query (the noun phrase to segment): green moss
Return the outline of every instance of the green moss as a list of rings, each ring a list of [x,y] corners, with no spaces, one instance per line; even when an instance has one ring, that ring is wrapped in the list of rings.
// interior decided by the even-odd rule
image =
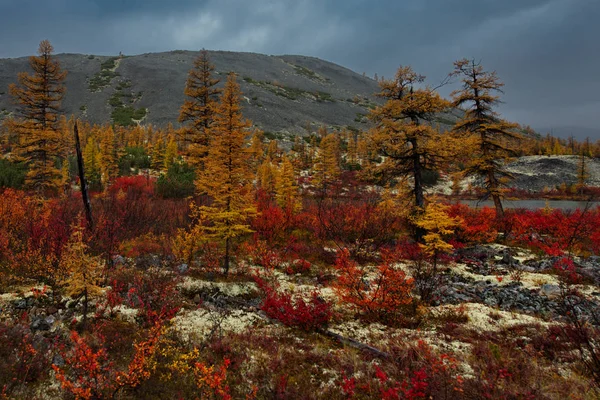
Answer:
[[[106,70],[115,68],[116,65],[117,57],[112,57],[102,62],[101,63],[101,70]]]
[[[135,124],[135,120],[141,120],[146,116],[147,112],[147,108],[140,108],[136,109],[131,106],[122,106],[112,109],[111,117],[115,125],[124,126],[130,126]]]
[[[276,132],[265,131],[263,134],[266,139],[271,140],[280,140],[284,138],[284,135],[280,133]]]
[[[317,101],[320,102],[335,102],[335,100],[331,94],[326,92],[318,91],[317,92]]]
[[[116,62],[117,58],[113,57],[101,62],[100,67],[100,71],[91,78],[88,83],[88,87],[91,92],[95,92],[99,91],[110,84],[113,79],[120,75],[112,70],[116,67]]]
[[[305,67],[298,65],[294,65],[294,68],[297,73],[301,75],[303,75],[310,78],[318,78],[318,75],[313,71]]]

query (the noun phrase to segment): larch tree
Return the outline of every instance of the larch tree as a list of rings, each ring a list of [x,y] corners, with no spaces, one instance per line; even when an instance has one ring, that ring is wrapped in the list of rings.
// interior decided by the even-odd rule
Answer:
[[[271,160],[276,161],[278,161],[281,155],[281,149],[280,151],[278,140],[274,139],[270,141],[266,151],[266,156],[271,158]]]
[[[267,193],[271,195],[275,193],[276,189],[276,184],[278,177],[278,171],[272,160],[270,156],[267,156],[261,165],[258,167],[257,174],[258,187]]]
[[[346,159],[345,161],[347,165],[354,167],[357,163],[358,158],[357,154],[357,144],[353,134],[349,136],[347,143],[347,148]]]
[[[98,158],[98,162],[100,170],[100,174],[102,183],[106,189],[117,177],[119,172],[116,136],[112,127],[108,125],[99,132],[101,136]]]
[[[178,157],[178,148],[177,143],[171,134],[168,139],[167,145],[165,151],[163,164],[165,164],[163,170],[168,171],[171,166],[177,161]]]
[[[236,81],[235,74],[229,73],[220,101],[214,108],[213,121],[210,128],[210,133],[212,137],[211,145],[204,161],[205,167],[200,173],[196,183],[199,192],[207,194],[213,202],[208,206],[202,206],[200,210],[204,220],[208,222],[204,229],[206,235],[223,241],[225,249],[223,266],[225,275],[229,272],[231,254],[233,241],[240,236],[251,232],[248,219],[257,213],[252,200],[251,186],[253,178],[246,143],[250,122],[244,119],[241,112],[240,99],[241,94],[239,85]]]
[[[250,148],[249,150],[250,154],[252,167],[256,169],[260,166],[264,158],[264,152],[263,137],[264,135],[262,131],[256,128],[252,136]]]
[[[151,164],[152,169],[158,170],[162,170],[164,166],[165,158],[165,148],[166,146],[163,137],[158,137],[153,144],[150,154]]]
[[[290,212],[300,211],[301,205],[298,192],[298,188],[294,166],[287,156],[284,155],[278,171],[276,185],[276,200],[279,206]]]
[[[485,192],[485,198],[491,197],[494,203],[497,217],[502,218],[504,214],[501,198],[502,194],[501,188],[511,176],[504,167],[505,161],[514,154],[522,137],[515,129],[517,125],[501,120],[493,109],[499,102],[499,94],[503,86],[495,72],[484,71],[482,65],[473,60],[463,59],[454,63],[455,68],[453,74],[461,78],[462,88],[452,92],[453,106],[463,108],[465,112],[464,117],[454,125],[453,131],[459,134],[465,142],[472,144],[470,161],[465,170],[465,176],[475,176],[483,179],[483,188]]]
[[[83,298],[83,325],[85,328],[88,312],[88,303],[89,297],[98,295],[102,293],[102,289],[100,285],[102,274],[102,268],[99,257],[91,256],[89,249],[83,238],[83,228],[76,226],[67,245],[60,261],[60,271],[64,272],[60,280],[65,289],[67,295],[76,298]]]
[[[381,163],[372,165],[375,174],[386,177],[387,181],[400,177],[412,177],[412,193],[414,197],[414,213],[418,214],[423,211],[425,204],[423,174],[427,171],[435,171],[447,160],[453,147],[442,134],[431,125],[434,115],[449,108],[449,102],[445,100],[436,92],[429,88],[418,88],[424,81],[424,77],[416,73],[409,67],[399,67],[394,80],[380,80],[381,91],[379,96],[387,100],[385,104],[371,111],[370,117],[376,124],[370,137],[372,145],[383,158]],[[415,226],[415,239],[421,242],[425,232],[420,227]]]
[[[319,146],[319,150],[314,168],[314,182],[317,187],[325,189],[327,185],[337,180],[341,173],[341,162],[340,141],[338,135],[331,133],[325,135],[321,141]]]
[[[37,56],[30,57],[29,64],[33,70],[33,74],[22,72],[18,74],[18,84],[9,85],[9,91],[18,106],[16,118],[6,121],[9,131],[16,134],[18,138],[15,154],[18,158],[27,162],[30,168],[27,174],[25,183],[27,187],[40,193],[49,192],[56,192],[60,186],[61,176],[60,170],[56,168],[56,159],[61,155],[61,126],[59,122],[60,104],[65,91],[63,83],[67,73],[61,69],[60,64],[52,58],[53,48],[49,41],[45,40],[40,43]]]
[[[83,151],[83,156],[84,166],[88,180],[88,184],[93,188],[100,187],[101,181],[101,169],[99,163],[99,151],[97,145],[96,145],[94,136],[89,136]]]
[[[213,119],[218,96],[223,90],[215,86],[221,81],[212,77],[215,67],[210,61],[208,51],[203,49],[194,62],[194,68],[189,73],[184,92],[187,98],[181,108],[178,121],[185,124],[182,130],[183,141],[187,146],[185,152],[188,163],[198,169],[204,167],[204,159],[208,154],[210,139],[210,130]]]

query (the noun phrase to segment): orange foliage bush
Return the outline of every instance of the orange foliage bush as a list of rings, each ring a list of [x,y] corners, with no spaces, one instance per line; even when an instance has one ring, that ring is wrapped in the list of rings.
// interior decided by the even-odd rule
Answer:
[[[497,227],[495,226],[496,214],[494,209],[487,207],[479,209],[472,208],[464,204],[452,204],[448,210],[449,217],[460,217],[463,221],[455,230],[454,236],[457,241],[464,243],[489,243],[494,241],[497,237]]]
[[[77,214],[78,208],[72,203],[77,199],[71,198],[42,200],[19,191],[7,189],[0,196],[0,278],[16,280],[33,279],[54,285],[58,274],[59,264],[62,252],[71,235],[71,226],[78,219]]]
[[[383,322],[392,323],[402,316],[402,312],[407,310],[406,306],[412,303],[411,291],[413,287],[413,278],[407,278],[404,272],[392,266],[390,262],[386,260],[376,268],[370,276],[366,268],[360,266],[350,258],[349,250],[345,249],[338,253],[338,257],[336,261],[335,266],[339,275],[334,285],[334,289],[343,304],[347,304],[357,311],[370,318],[377,318]]]

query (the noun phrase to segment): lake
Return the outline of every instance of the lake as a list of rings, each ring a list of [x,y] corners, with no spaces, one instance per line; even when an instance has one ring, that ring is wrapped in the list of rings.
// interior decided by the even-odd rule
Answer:
[[[583,201],[559,200],[543,200],[502,200],[503,208],[507,209],[511,208],[538,209],[548,206],[553,209],[569,210],[580,209],[584,209],[589,202]],[[494,203],[490,200],[483,201],[471,200],[461,200],[460,203],[469,205],[471,207],[476,208],[489,207],[494,208]],[[600,206],[600,202],[594,201],[591,206],[593,208]]]

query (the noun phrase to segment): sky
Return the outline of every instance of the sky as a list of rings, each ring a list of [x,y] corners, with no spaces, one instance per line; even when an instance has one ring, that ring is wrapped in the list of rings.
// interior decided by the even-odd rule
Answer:
[[[486,70],[495,71],[505,85],[499,110],[504,118],[557,135],[573,134],[579,137],[600,138],[600,0],[0,0],[0,58],[27,56],[35,52],[41,39],[49,39],[57,53],[75,53],[109,55],[199,49],[257,52],[267,54],[298,54],[319,57],[359,72],[391,78],[400,65],[410,65],[432,85],[440,83],[452,69],[454,60],[465,58],[479,60]],[[449,95],[452,85],[441,88],[442,95]]]

